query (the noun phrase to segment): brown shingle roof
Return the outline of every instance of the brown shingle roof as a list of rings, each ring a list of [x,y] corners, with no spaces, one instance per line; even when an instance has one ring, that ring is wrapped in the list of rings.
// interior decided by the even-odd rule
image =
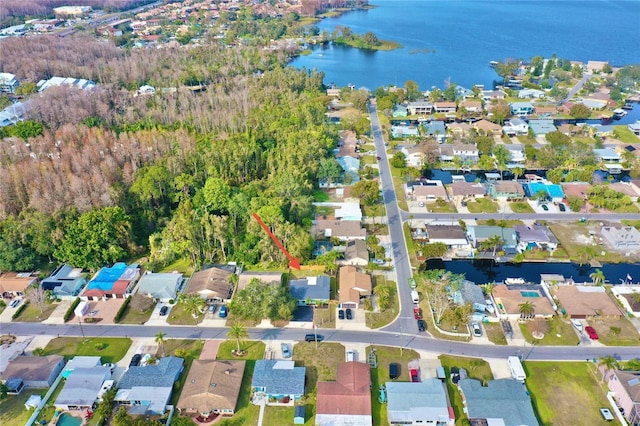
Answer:
[[[218,297],[224,299],[228,299],[230,296],[231,285],[229,281],[231,274],[231,272],[225,269],[226,265],[214,266],[197,272],[193,274],[189,281],[186,291],[187,294],[200,294],[204,292],[214,293],[210,295],[207,297]]]
[[[499,181],[494,184],[494,188],[496,192],[503,193],[515,193],[521,195],[525,194],[524,190],[521,184],[517,182],[511,181]]]
[[[520,304],[531,301],[534,306],[534,314],[543,315],[551,315],[555,313],[549,301],[540,290],[538,285],[529,285],[530,288],[524,289],[513,287],[511,288],[505,285],[498,285],[493,288],[492,293],[497,303],[501,304],[508,315],[520,314]],[[530,292],[537,291],[541,297],[525,297],[521,294],[524,290]]]
[[[484,185],[467,182],[453,182],[450,186],[452,195],[456,196],[475,195],[485,195],[485,190]]]
[[[353,302],[359,303],[360,296],[370,295],[372,290],[372,285],[371,276],[365,273],[358,272],[354,266],[342,266],[339,271],[339,282],[340,294],[339,301],[340,303]]]
[[[37,277],[30,276],[30,274],[19,273],[11,272],[0,275],[0,292],[24,292],[27,287],[33,283],[37,281]]]
[[[360,221],[348,220],[326,220],[318,219],[315,225],[316,233],[324,234],[326,229],[331,229],[331,237],[360,238],[366,238],[366,229],[362,228]]]
[[[566,311],[568,315],[577,317],[596,316],[614,316],[616,317],[621,315],[620,311],[613,300],[604,292],[580,291],[579,286],[564,285],[556,288],[555,295],[560,303]]]
[[[358,362],[344,362],[337,365],[337,380],[334,382],[318,382],[317,387],[317,399],[316,414],[365,415],[371,415],[371,390],[370,367],[366,364]]]
[[[13,378],[19,378],[25,381],[35,382],[40,381],[47,381],[56,365],[62,361],[64,357],[57,355],[50,355],[48,356],[20,356],[10,361],[2,374],[0,375],[0,379],[4,381]]]
[[[177,405],[178,409],[184,412],[199,413],[208,413],[216,409],[235,410],[245,369],[245,361],[201,360],[194,360],[191,366]]]

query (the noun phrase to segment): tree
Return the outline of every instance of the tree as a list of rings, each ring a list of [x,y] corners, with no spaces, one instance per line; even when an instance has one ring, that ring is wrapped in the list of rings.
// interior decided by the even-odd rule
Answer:
[[[600,285],[604,284],[605,280],[604,272],[600,269],[596,269],[596,270],[588,276],[591,278],[594,285]]]
[[[495,256],[497,248],[503,246],[504,242],[503,238],[497,235],[491,237],[480,243],[479,247],[481,251],[485,251],[492,250],[492,255]]]
[[[245,327],[241,324],[237,322],[234,322],[229,329],[226,336],[232,339],[236,339],[237,347],[236,353],[241,353],[241,341],[249,337]]]
[[[501,175],[507,163],[511,157],[510,153],[504,145],[496,145],[493,150],[493,156],[495,157],[499,170],[500,168]]]
[[[603,367],[604,367],[604,371],[602,379],[603,383],[605,377],[608,372],[615,369],[619,367],[619,363],[615,357],[611,355],[607,355],[599,358],[598,366]]]
[[[394,292],[392,286],[385,282],[386,283],[377,285],[373,288],[373,292],[376,296],[376,302],[381,311],[383,311],[389,308],[390,300]]]
[[[48,300],[47,293],[41,285],[35,284],[29,288],[27,292],[27,296],[30,301],[37,306],[41,313],[43,313],[45,307]]]
[[[421,94],[420,93],[418,83],[412,80],[406,80],[404,87],[405,85],[406,95],[408,100],[413,101],[419,98]]]
[[[7,398],[8,390],[9,390],[6,384],[4,383],[0,383],[0,401],[5,399]]]
[[[424,257],[428,258],[441,258],[447,253],[448,249],[447,245],[442,242],[432,243],[423,245],[420,249]]]
[[[585,105],[581,103],[576,103],[570,108],[569,113],[569,115],[574,118],[579,119],[585,119],[589,118],[591,114],[591,110]]]
[[[394,154],[394,155],[390,161],[390,164],[394,167],[400,169],[405,168],[407,164],[406,161],[406,157],[404,153],[400,151],[399,151]]]
[[[223,214],[228,212],[228,206],[231,196],[231,188],[225,180],[220,178],[211,177],[207,179],[202,190],[207,209],[211,212],[219,214]]]
[[[380,196],[379,187],[377,182],[373,180],[361,180],[354,184],[351,188],[351,192],[352,196],[359,198],[364,205],[369,206],[375,204],[378,200]]]
[[[343,169],[338,162],[333,156],[328,158],[322,158],[320,161],[317,176],[319,180],[324,180],[329,185],[333,184],[339,180],[343,173]]]
[[[164,347],[166,333],[162,332],[163,331],[158,331],[155,336],[155,341],[159,346],[161,350],[162,356],[163,357],[165,356]]]
[[[495,164],[495,160],[489,155],[488,154],[484,154],[480,156],[478,163],[478,167],[482,170],[488,171],[493,170]]]
[[[524,319],[530,318],[533,316],[535,308],[534,304],[530,301],[526,301],[518,305],[520,314],[520,317]]]
[[[512,170],[513,176],[514,174],[514,179],[516,180],[520,177],[524,175],[525,170],[523,167],[517,166],[519,167],[514,167]]]
[[[495,72],[505,80],[509,77],[515,74],[520,65],[520,61],[511,58],[498,62],[495,66]]]
[[[206,304],[205,300],[198,295],[186,295],[183,293],[181,293],[179,298],[178,303],[182,304],[187,312],[191,314],[194,319],[194,323],[197,327],[198,322],[198,318],[204,311]]]

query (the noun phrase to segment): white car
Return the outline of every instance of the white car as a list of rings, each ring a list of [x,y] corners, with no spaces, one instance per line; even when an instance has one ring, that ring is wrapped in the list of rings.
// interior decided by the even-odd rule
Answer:
[[[482,335],[482,331],[479,324],[476,322],[474,322],[470,324],[473,331],[473,335],[476,337],[481,337]]]
[[[601,407],[600,412],[602,416],[605,420],[610,421],[614,420],[614,417],[610,410],[607,408],[602,408]]]
[[[347,362],[350,362],[355,361],[355,351],[353,350],[348,350],[346,354],[346,358]]]
[[[583,330],[583,325],[579,320],[575,319],[571,319],[571,322],[574,327],[580,332],[584,331]]]

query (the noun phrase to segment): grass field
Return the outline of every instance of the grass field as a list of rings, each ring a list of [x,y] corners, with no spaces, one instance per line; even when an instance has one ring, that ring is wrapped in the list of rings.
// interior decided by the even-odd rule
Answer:
[[[504,332],[500,323],[484,323],[483,326],[485,330],[488,339],[493,343],[497,345],[508,345],[507,340],[504,334]]]
[[[579,339],[570,323],[563,320],[557,316],[547,320],[538,320],[519,323],[520,328],[526,340],[530,343],[548,346],[557,346],[576,345],[579,343]],[[538,329],[545,334],[543,339],[533,339],[532,332]]]
[[[336,306],[333,302],[323,307],[314,309],[314,324],[320,328],[336,328]]]
[[[63,355],[67,360],[73,358],[73,356],[100,356],[103,363],[116,363],[122,359],[131,345],[133,340],[126,338],[88,338],[84,339],[80,337],[59,337],[51,340],[44,349],[44,355]],[[105,345],[103,349],[98,350],[99,345]]]
[[[155,305],[154,303],[145,303],[145,306],[149,305],[147,309],[143,311],[141,311],[132,306],[137,299],[143,298],[151,301],[151,299],[139,294],[132,295],[132,299],[125,309],[123,314],[120,319],[119,324],[143,324],[148,321],[150,317],[153,312]],[[144,299],[142,302],[146,302]]]
[[[517,202],[511,202],[510,205],[511,208],[514,213],[534,213],[534,212],[533,208],[526,202],[521,201]]]
[[[475,200],[467,202],[467,207],[470,213],[496,213],[499,207],[497,203],[489,199],[485,198],[480,198]]]
[[[184,304],[178,303],[171,308],[167,321],[170,325],[187,325],[194,326],[198,323],[202,322],[204,316],[204,312],[198,315],[198,317],[194,319],[191,313],[186,310]]]
[[[12,321],[27,322],[40,322],[47,319],[55,309],[59,305],[47,302],[43,305],[43,309],[42,313],[35,303],[28,303],[26,307],[22,311],[18,317]],[[26,300],[24,300],[20,303],[26,303]],[[15,309],[19,309],[20,305],[19,306]]]
[[[394,320],[398,313],[399,309],[399,304],[397,292],[395,289],[397,288],[396,283],[392,281],[387,281],[386,284],[392,287],[394,291],[390,298],[389,307],[385,310],[381,312],[366,312],[365,315],[366,315],[365,319],[367,327],[374,329],[382,327],[387,325]],[[379,275],[375,275],[371,278],[374,279],[374,285],[384,285],[384,276]]]
[[[594,374],[596,368],[595,364],[583,362],[527,362],[523,364],[527,375],[526,385],[532,395],[532,403],[542,425],[564,426],[585,425],[593,426],[611,424],[603,420],[598,411],[600,407],[609,407],[606,397],[607,387],[599,381]]]
[[[599,342],[609,346],[640,346],[640,337],[634,326],[625,318],[619,319],[593,319],[588,321],[591,326],[595,329],[599,337]]]

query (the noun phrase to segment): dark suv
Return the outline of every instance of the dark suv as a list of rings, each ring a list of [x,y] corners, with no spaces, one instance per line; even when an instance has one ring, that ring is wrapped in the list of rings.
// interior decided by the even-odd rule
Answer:
[[[142,359],[142,355],[140,354],[134,354],[130,362],[129,367],[138,366],[139,366]]]
[[[418,330],[421,332],[425,332],[426,330],[426,325],[424,320],[420,319],[418,321],[417,319]]]
[[[320,342],[324,340],[324,336],[320,335],[310,334],[306,334],[305,337],[305,341],[307,342],[311,342],[316,341]]]

